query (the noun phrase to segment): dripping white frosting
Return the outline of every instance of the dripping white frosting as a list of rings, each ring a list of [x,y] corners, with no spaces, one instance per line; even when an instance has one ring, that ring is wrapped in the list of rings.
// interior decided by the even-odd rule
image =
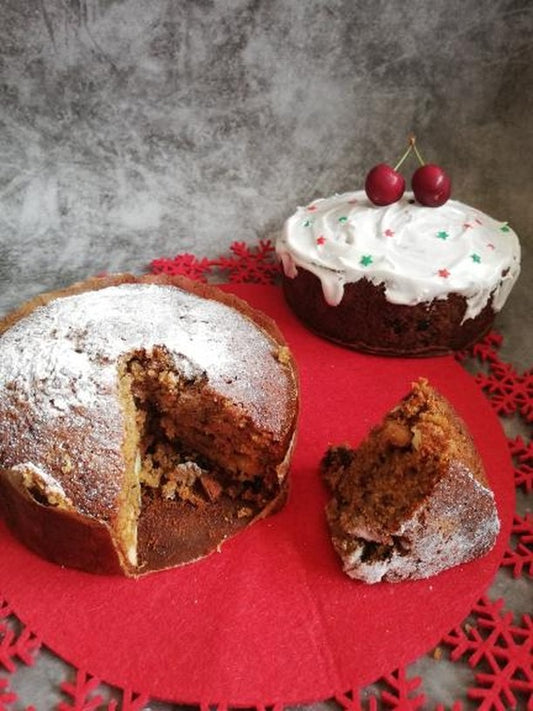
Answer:
[[[384,284],[386,300],[395,304],[412,305],[446,298],[451,292],[463,296],[467,304],[464,320],[477,316],[492,296],[492,307],[496,312],[502,308],[520,271],[520,246],[516,233],[504,222],[498,221],[474,208],[454,200],[448,200],[443,206],[436,208],[424,207],[414,201],[412,193],[406,193],[398,202],[382,207],[374,206],[363,190],[316,200],[304,207],[300,207],[286,222],[276,248],[287,277],[295,277],[299,267],[314,273],[321,281],[325,300],[331,305],[338,305],[342,299],[345,285],[365,278],[376,285]]]

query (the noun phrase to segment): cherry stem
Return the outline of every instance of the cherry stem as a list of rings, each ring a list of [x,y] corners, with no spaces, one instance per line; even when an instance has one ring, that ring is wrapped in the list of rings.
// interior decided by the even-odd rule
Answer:
[[[407,149],[398,162],[394,167],[394,171],[397,171],[404,162],[411,152],[414,151],[415,155],[421,166],[425,166],[425,162],[418,149],[416,145],[416,138],[414,134],[411,134],[408,139],[409,145]]]
[[[413,149],[414,147],[414,141],[412,144],[411,140],[408,148],[395,166],[393,170],[397,171],[406,159]]]
[[[410,140],[411,144],[411,148],[412,147],[419,162],[421,166],[425,166],[425,162],[420,153],[416,145],[416,140],[414,136],[411,136]]]

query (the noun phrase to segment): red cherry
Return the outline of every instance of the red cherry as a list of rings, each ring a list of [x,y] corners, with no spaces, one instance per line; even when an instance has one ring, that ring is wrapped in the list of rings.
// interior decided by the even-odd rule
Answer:
[[[402,197],[405,189],[405,180],[401,174],[387,164],[381,163],[372,168],[367,175],[365,183],[365,191],[370,201],[376,205],[381,206],[388,205],[397,201]]]
[[[418,202],[423,205],[431,207],[437,207],[442,205],[449,199],[451,192],[451,182],[449,178],[442,168],[434,164],[424,164],[417,169],[413,174],[411,183],[414,194]]]

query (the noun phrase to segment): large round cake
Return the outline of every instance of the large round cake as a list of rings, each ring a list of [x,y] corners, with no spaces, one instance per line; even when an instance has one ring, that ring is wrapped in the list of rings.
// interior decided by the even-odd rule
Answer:
[[[120,276],[89,280],[61,292],[40,296],[0,322],[0,512],[14,533],[29,547],[54,562],[92,572],[137,575],[193,561],[217,549],[225,539],[284,505],[287,493],[289,461],[293,447],[298,406],[298,387],[294,360],[275,322],[238,299],[213,287],[180,278]]]
[[[283,265],[283,286],[287,301],[298,317],[316,333],[354,349],[383,355],[412,356],[438,355],[467,347],[484,335],[492,325],[496,314],[503,306],[520,271],[520,248],[517,236],[507,223],[495,220],[474,208],[452,199],[437,208],[421,206],[409,192],[395,203],[381,207],[372,204],[363,190],[317,200],[297,210],[286,222],[276,248]]]

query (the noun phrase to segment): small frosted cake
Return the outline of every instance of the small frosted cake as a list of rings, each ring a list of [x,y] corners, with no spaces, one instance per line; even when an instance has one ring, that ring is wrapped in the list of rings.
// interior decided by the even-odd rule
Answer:
[[[134,576],[196,560],[217,549],[223,541],[257,520],[279,509],[285,503],[298,407],[298,389],[295,363],[275,322],[231,294],[181,278],[120,276],[86,281],[62,292],[40,296],[0,322],[0,512],[17,537],[37,553],[59,564],[99,573],[117,573]]]
[[[397,407],[387,414],[356,449],[345,446],[332,447],[326,453],[321,464],[322,474],[333,495],[326,509],[332,540],[347,576],[370,583],[425,578],[485,554],[494,546],[499,529],[499,522],[493,494],[489,487],[480,457],[465,424],[446,399],[421,378]]]
[[[408,192],[394,204],[378,207],[370,202],[363,190],[317,200],[299,210],[287,220],[276,248],[283,265],[283,286],[287,302],[298,317],[314,332],[351,348],[377,354],[397,356],[431,356],[465,348],[483,336],[492,325],[495,315],[503,306],[519,273],[520,249],[517,236],[507,223],[496,221],[474,208],[453,200],[435,208],[422,206]]]

